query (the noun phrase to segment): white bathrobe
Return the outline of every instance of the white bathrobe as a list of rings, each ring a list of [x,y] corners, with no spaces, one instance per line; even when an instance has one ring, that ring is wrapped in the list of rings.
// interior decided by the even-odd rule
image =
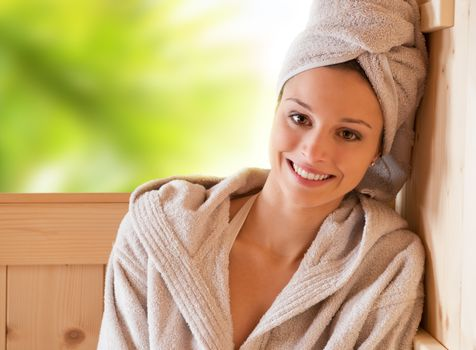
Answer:
[[[105,283],[104,312],[97,349],[213,349],[228,350],[234,348],[229,296],[228,272],[229,253],[235,237],[226,234],[229,223],[230,198],[256,193],[263,188],[269,169],[246,168],[226,178],[196,176],[167,178],[150,181],[136,188],[130,196],[129,210],[122,220],[108,263]],[[392,209],[377,201],[352,191],[345,197],[340,206],[325,219],[292,278],[278,295],[240,349],[337,349],[410,349],[421,317],[423,302],[424,249],[418,236],[408,230],[406,222]]]

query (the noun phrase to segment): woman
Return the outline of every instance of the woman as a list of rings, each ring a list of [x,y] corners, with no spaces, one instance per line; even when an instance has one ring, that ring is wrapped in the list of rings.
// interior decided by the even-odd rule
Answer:
[[[101,349],[410,349],[422,312],[424,250],[418,237],[407,229],[406,222],[382,202],[393,198],[407,177],[414,115],[422,94],[427,61],[423,38],[419,30],[418,7],[414,1],[314,1],[308,26],[297,38],[288,52],[278,84],[279,97],[269,147],[271,170],[248,168],[226,178],[190,176],[154,180],[140,186],[131,194],[129,210],[121,223],[107,267],[104,311],[99,342]]]
[[[263,188],[258,195],[231,249],[230,264],[231,311],[233,319],[235,344],[242,344],[279,292],[287,283],[296,270],[325,218],[338,208],[345,195],[354,189],[361,180],[367,169],[378,157],[383,120],[378,101],[369,83],[356,70],[321,67],[305,71],[292,78],[286,83],[273,125],[270,148],[271,169]],[[237,200],[231,202],[232,214],[242,201]]]

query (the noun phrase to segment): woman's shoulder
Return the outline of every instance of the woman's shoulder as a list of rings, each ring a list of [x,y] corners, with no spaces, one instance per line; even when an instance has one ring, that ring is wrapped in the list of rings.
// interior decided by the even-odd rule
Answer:
[[[220,230],[224,230],[229,220],[230,210],[234,213],[240,208],[243,200],[247,198],[247,194],[259,188],[264,182],[264,171],[251,168],[246,168],[227,177],[206,176],[202,175],[176,176],[148,181],[140,185],[131,193],[128,213],[132,225],[136,231],[135,236],[154,235],[159,235],[168,240],[186,248],[189,254],[193,255],[207,238]]]
[[[263,186],[269,170],[257,168],[243,168],[238,171],[226,177],[206,175],[178,175],[155,179],[145,182],[134,189],[131,194],[129,202],[130,207],[141,201],[146,201],[153,197],[155,202],[160,204],[169,203],[176,203],[177,205],[196,210],[203,205],[210,206],[214,204],[220,204],[229,197],[238,199],[252,192],[255,192]]]
[[[410,229],[407,220],[403,217],[393,208],[388,204],[375,199],[370,198],[364,195],[360,194],[358,195],[365,218],[367,229],[373,231],[378,235],[387,240],[408,241],[413,241],[417,243],[421,243],[419,236]]]
[[[378,303],[375,308],[401,303],[407,303],[423,297],[423,291],[422,284],[424,272],[425,260],[425,251],[421,239],[413,232],[407,229],[401,229],[389,233],[381,237],[369,252],[366,258],[365,268],[367,275],[374,275],[375,281],[381,281],[383,287]]]
[[[367,226],[368,235],[373,237],[373,243],[369,246],[361,265],[360,272],[365,280],[382,288],[377,308],[390,303],[408,302],[423,296],[421,286],[425,260],[425,251],[420,237],[408,227],[406,220],[399,215],[395,210],[384,203],[365,197],[361,202],[368,221]]]
[[[367,260],[375,267],[380,266],[381,269],[387,269],[392,270],[398,273],[404,270],[408,274],[419,276],[423,275],[425,256],[425,250],[422,241],[418,235],[410,229],[407,222],[401,215],[388,205],[377,200],[364,197],[361,201],[366,218],[367,235],[373,237],[373,243],[367,254]]]
[[[388,232],[380,237],[376,242],[372,248],[372,254],[378,256],[381,260],[388,261],[388,264],[412,266],[412,267],[422,271],[425,259],[425,250],[421,238],[414,232],[406,228],[403,228]]]

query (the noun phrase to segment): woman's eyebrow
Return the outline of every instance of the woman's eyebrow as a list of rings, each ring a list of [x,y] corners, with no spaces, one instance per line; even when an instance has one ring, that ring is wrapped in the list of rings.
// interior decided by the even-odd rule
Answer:
[[[291,100],[297,103],[303,107],[307,109],[312,112],[312,110],[310,106],[304,102],[296,98],[288,97],[290,98],[286,98],[286,100]]]
[[[373,128],[365,121],[359,119],[347,118],[343,118],[339,121],[344,122],[353,123],[362,124],[366,126],[371,129]],[[304,102],[296,98],[289,97],[284,100],[289,100],[293,101],[297,103],[308,110],[312,112],[312,110],[310,106]]]
[[[353,123],[362,124],[366,126],[371,129],[373,129],[372,128],[368,123],[364,121],[359,119],[347,118],[343,118],[339,121],[344,122]]]

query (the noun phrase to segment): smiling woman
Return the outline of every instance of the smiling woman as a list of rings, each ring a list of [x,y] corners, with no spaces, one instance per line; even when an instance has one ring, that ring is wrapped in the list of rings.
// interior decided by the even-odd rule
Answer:
[[[271,167],[269,183],[275,187],[271,192],[276,194],[281,193],[293,203],[300,205],[315,206],[326,203],[329,209],[335,209],[345,195],[359,184],[366,172],[369,165],[379,157],[379,142],[383,127],[383,118],[377,98],[370,84],[357,72],[338,68],[321,67],[304,71],[290,79],[284,86],[282,98],[277,110],[271,133],[270,155]],[[298,176],[298,183],[310,186],[297,186],[295,176],[289,176],[298,174],[294,171],[288,172],[293,166],[308,174],[331,175],[324,182],[314,181]],[[328,185],[319,191],[327,191],[328,195],[318,194],[316,186],[324,183]],[[285,202],[284,198],[279,198],[279,202]],[[323,217],[328,214],[326,209]]]
[[[407,177],[414,114],[423,92],[427,60],[423,36],[419,29],[419,11],[415,1],[336,1],[314,0],[308,25],[290,47],[278,80],[278,101],[269,142],[270,169],[245,168],[226,178],[206,176],[177,176],[149,181],[137,187],[131,195],[128,213],[124,216],[107,265],[104,312],[99,343],[99,349],[155,348],[202,349],[410,349],[422,314],[424,250],[419,238],[407,228],[406,221],[384,203],[398,192]]]

